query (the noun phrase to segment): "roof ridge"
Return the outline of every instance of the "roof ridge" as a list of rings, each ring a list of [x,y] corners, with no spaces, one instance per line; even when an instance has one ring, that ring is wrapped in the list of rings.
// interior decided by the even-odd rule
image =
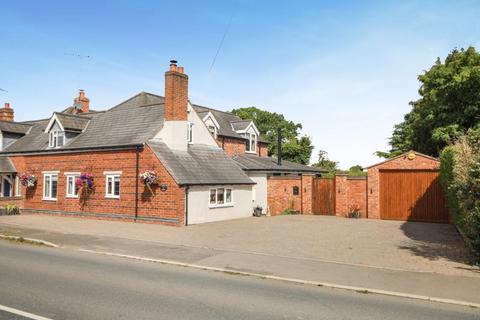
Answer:
[[[4,120],[0,120],[1,123],[14,124],[29,126],[30,125],[23,122],[19,122]]]
[[[79,115],[74,114],[70,114],[61,112],[54,112],[54,114],[59,114],[63,116],[79,118],[80,119],[84,119],[91,120],[91,118]]]

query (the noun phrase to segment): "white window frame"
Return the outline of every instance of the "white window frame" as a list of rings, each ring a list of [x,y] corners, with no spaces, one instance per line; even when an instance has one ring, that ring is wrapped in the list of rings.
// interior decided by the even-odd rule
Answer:
[[[121,172],[117,171],[112,171],[110,172],[104,172],[105,178],[105,198],[116,199],[120,199],[121,187]],[[118,195],[115,194],[115,178],[118,178]],[[112,184],[111,188],[111,192],[109,192],[109,186],[110,182]]]
[[[227,187],[219,187],[217,188],[211,188],[209,189],[208,198],[209,207],[211,208],[228,207],[234,206],[233,192],[233,188]],[[219,203],[218,200],[219,191],[223,191],[223,202]],[[212,203],[211,198],[212,192],[216,193],[215,194],[215,199],[214,203]],[[230,195],[230,201],[227,202],[227,193],[231,194]]]
[[[249,141],[247,142],[246,143],[246,147],[248,143],[248,148],[246,148],[246,152],[249,153],[256,153],[257,149],[257,134],[255,133],[247,133],[249,132],[245,133],[245,138]]]
[[[63,131],[59,130],[54,130],[49,132],[49,147],[52,148],[58,148],[64,145],[65,143],[65,135]],[[59,144],[59,138],[62,137],[62,144]]]
[[[217,136],[217,127],[214,125],[207,125],[207,128],[210,133],[211,133],[214,138],[218,137]],[[213,132],[212,133],[211,128],[213,128]]]
[[[15,178],[15,195],[16,197],[20,197],[22,194],[22,190],[21,186],[22,187],[20,179],[21,178],[17,175]]]
[[[193,128],[194,124],[192,122],[188,122],[187,129],[187,141],[189,144],[193,144],[194,137],[193,130],[194,132]]]
[[[43,200],[50,201],[57,201],[58,197],[58,176],[59,172],[57,171],[53,171],[51,172],[43,172]],[[53,185],[53,177],[56,177],[57,188],[56,193],[56,197],[52,197]],[[47,177],[49,181],[49,186],[48,195],[47,192],[47,186],[46,181],[47,183]]]
[[[79,172],[67,172],[66,174],[65,172],[66,180],[66,198],[77,198],[79,197],[77,188],[76,187],[76,179],[79,178],[80,174]],[[73,192],[69,192],[69,185],[71,179],[72,184]]]

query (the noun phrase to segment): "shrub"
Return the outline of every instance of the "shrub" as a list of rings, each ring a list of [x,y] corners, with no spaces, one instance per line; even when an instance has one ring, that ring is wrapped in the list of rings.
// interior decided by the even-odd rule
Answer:
[[[13,204],[7,204],[4,208],[6,215],[18,215],[20,212],[19,207]]]
[[[478,258],[480,257],[480,129],[475,130],[469,130],[467,134],[458,139],[455,144],[444,149],[441,154],[440,180],[445,192],[449,206],[454,216],[454,221],[464,237],[467,244]]]
[[[349,208],[349,210],[347,216],[349,218],[360,218],[361,216],[360,206],[357,204],[352,204]]]

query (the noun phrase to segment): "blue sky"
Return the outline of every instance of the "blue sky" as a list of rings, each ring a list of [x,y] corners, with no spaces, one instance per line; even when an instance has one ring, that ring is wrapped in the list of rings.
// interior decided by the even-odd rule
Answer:
[[[164,94],[164,73],[171,58],[176,58],[190,76],[190,99],[195,103],[225,110],[245,106],[255,106],[284,114],[289,119],[303,124],[303,133],[311,137],[315,146],[312,162],[316,160],[319,148],[325,151],[344,168],[357,164],[366,166],[380,160],[372,154],[377,150],[385,150],[394,124],[399,122],[409,110],[408,102],[418,97],[417,75],[430,66],[438,56],[445,57],[454,47],[480,46],[480,3],[475,1],[204,1],[3,1],[0,13],[0,87],[8,92],[0,91],[0,102],[10,102],[15,110],[16,121],[45,118],[71,104],[79,89],[85,89],[94,109],[106,109],[141,91]],[[212,71],[210,66],[229,21],[230,27]]]

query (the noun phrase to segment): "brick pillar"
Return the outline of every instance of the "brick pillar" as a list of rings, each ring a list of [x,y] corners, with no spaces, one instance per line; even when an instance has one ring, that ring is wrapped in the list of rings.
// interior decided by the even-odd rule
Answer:
[[[302,191],[301,189],[302,195],[302,206],[303,210],[302,214],[309,215],[313,214],[312,209],[312,190],[313,176],[311,175],[302,175]]]
[[[335,211],[337,216],[345,216],[348,212],[348,189],[347,174],[337,174],[335,177]]]

